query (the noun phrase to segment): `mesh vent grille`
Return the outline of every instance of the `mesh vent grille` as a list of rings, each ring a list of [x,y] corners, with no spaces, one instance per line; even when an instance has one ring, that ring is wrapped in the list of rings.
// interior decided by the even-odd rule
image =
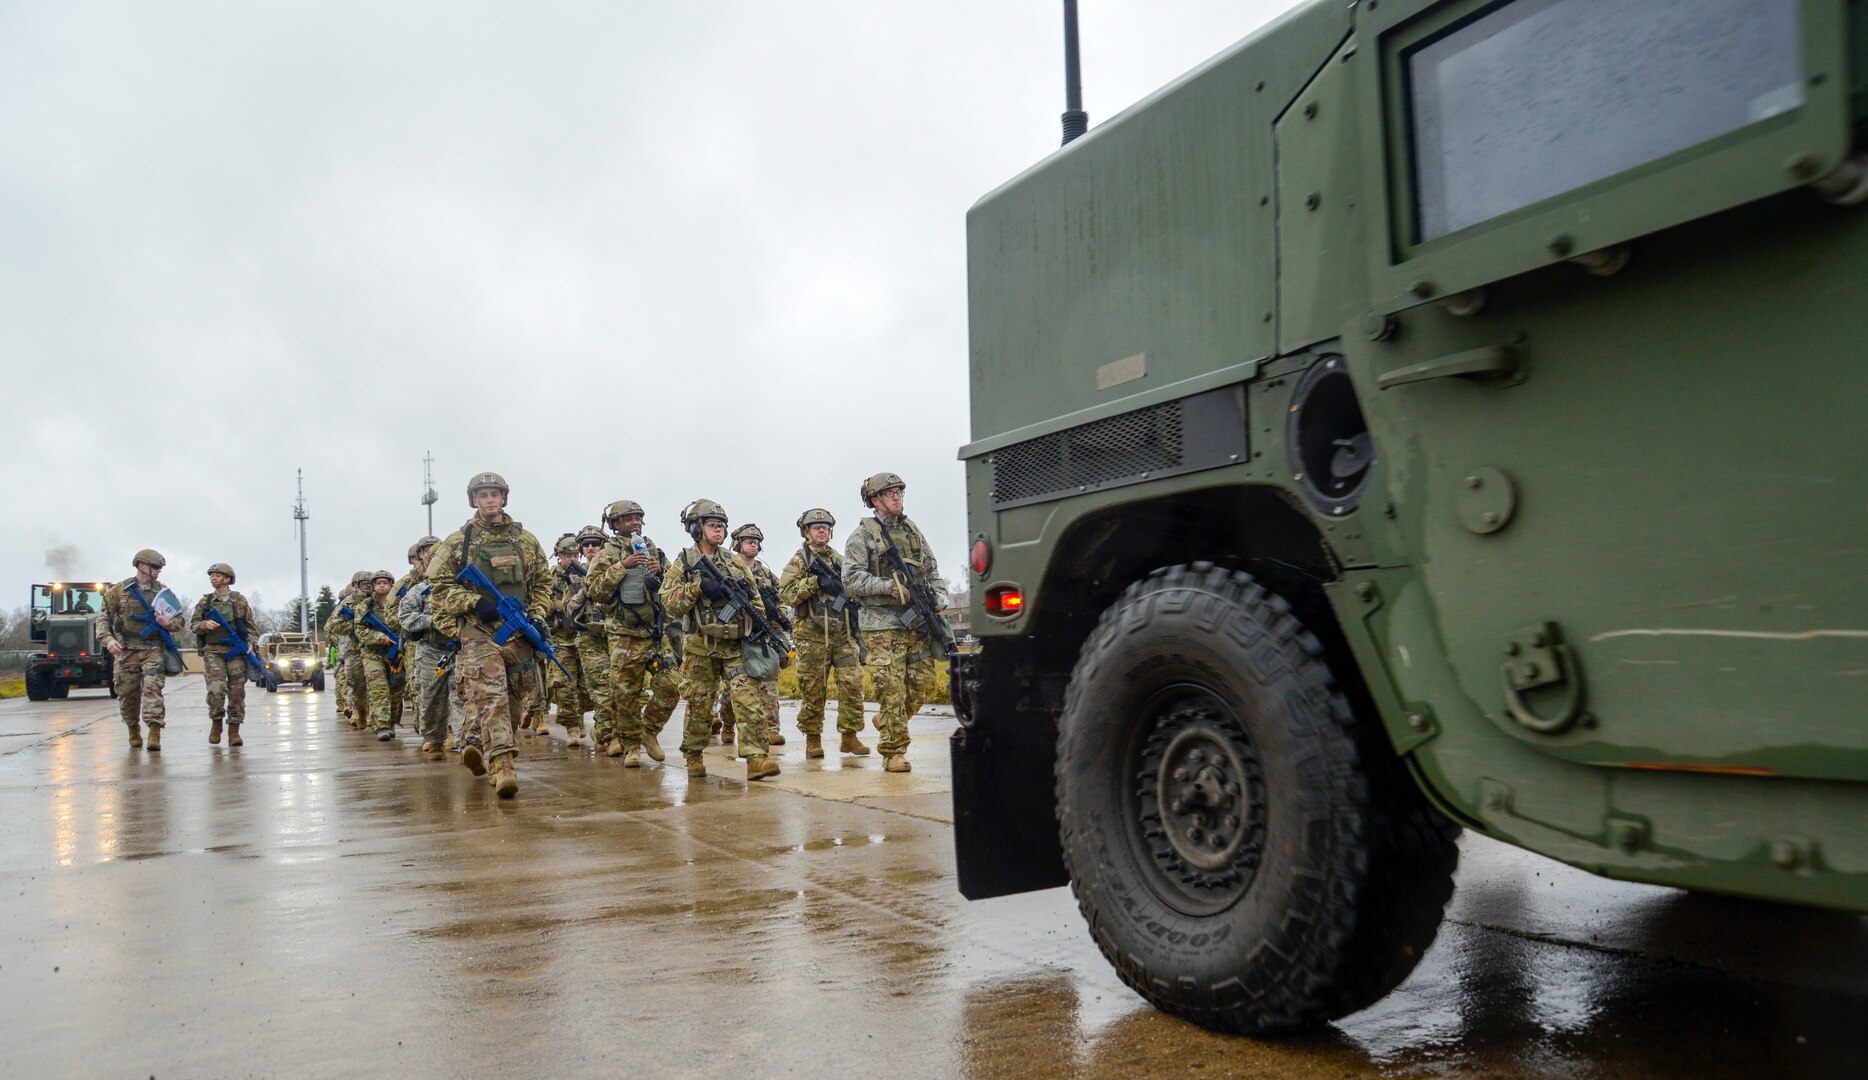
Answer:
[[[996,507],[1060,495],[1150,473],[1181,468],[1184,458],[1181,402],[1174,401],[1028,440],[995,452],[993,460],[993,502]]]

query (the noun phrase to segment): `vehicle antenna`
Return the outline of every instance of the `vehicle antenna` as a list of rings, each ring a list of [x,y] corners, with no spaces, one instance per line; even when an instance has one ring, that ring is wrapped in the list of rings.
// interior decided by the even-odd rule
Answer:
[[[1088,115],[1082,108],[1077,9],[1076,0],[1064,0],[1064,35],[1066,102],[1066,110],[1061,116],[1063,136],[1061,145],[1066,145],[1086,132],[1089,124]]]

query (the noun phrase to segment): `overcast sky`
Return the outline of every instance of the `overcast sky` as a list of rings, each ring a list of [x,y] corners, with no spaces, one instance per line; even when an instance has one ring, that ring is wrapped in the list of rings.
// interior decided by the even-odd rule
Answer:
[[[774,566],[788,557],[799,512],[821,504],[837,515],[839,548],[858,516],[861,477],[887,468],[908,479],[908,504],[956,581],[966,538],[958,446],[967,440],[964,215],[971,202],[1055,149],[1062,105],[1060,2],[630,2],[112,3],[0,0],[0,357],[7,389],[0,606],[25,604],[27,583],[55,577],[121,579],[136,548],[154,545],[170,559],[164,579],[188,595],[204,589],[206,564],[226,560],[268,608],[297,595],[294,471],[305,470],[312,590],[365,567],[404,571],[404,548],[426,530],[421,458],[435,455],[435,532],[445,535],[467,518],[466,478],[493,468],[514,486],[510,510],[547,545],[618,497],[642,501],[659,544],[680,547],[679,507],[702,495],[765,529]],[[1288,8],[1284,0],[1082,0],[1085,102],[1094,126]]]

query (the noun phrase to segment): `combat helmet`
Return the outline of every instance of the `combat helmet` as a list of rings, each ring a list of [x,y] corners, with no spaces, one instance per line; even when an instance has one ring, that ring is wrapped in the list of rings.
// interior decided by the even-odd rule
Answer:
[[[836,522],[834,517],[828,510],[821,508],[814,508],[806,511],[799,517],[796,524],[801,536],[806,536],[810,527],[814,525],[822,525],[834,529]]]
[[[646,515],[643,507],[635,501],[626,499],[613,501],[604,510],[601,517],[606,526],[616,518],[632,515]]]
[[[488,471],[476,474],[471,478],[467,485],[467,495],[470,508],[478,509],[474,503],[474,495],[477,490],[490,487],[499,490],[502,496],[509,499],[510,491],[508,484],[500,474]]]
[[[132,567],[139,563],[144,563],[160,569],[166,566],[166,559],[161,553],[153,549],[141,549],[133,556]]]
[[[374,571],[366,570],[360,570],[353,573],[350,583],[352,588],[362,587],[367,585],[374,579]]]
[[[747,523],[734,530],[730,537],[736,546],[741,540],[750,538],[763,543],[764,539],[763,533],[756,524]]]
[[[864,505],[873,508],[873,500],[876,495],[891,488],[901,488],[905,490],[905,481],[897,474],[890,472],[879,472],[866,479],[861,485],[860,494]]]
[[[393,585],[396,580],[396,576],[389,570],[385,569],[379,569],[371,573],[370,580],[372,584],[377,580],[387,579]]]
[[[553,554],[558,555],[569,554],[574,555],[578,552],[577,534],[568,532],[561,535],[554,543]]]
[[[219,562],[210,565],[207,569],[208,574],[220,573],[226,576],[231,584],[237,579],[233,568],[228,564]]]
[[[429,535],[419,539],[409,546],[406,557],[412,560],[425,548],[430,548],[440,543],[440,538]]]
[[[723,507],[712,499],[696,499],[681,511],[680,520],[692,538],[699,539],[701,527],[704,521],[711,518],[720,520],[724,525],[729,519]]]
[[[578,531],[575,537],[576,543],[580,547],[587,542],[603,543],[607,541],[607,535],[601,527],[596,525],[587,525]]]

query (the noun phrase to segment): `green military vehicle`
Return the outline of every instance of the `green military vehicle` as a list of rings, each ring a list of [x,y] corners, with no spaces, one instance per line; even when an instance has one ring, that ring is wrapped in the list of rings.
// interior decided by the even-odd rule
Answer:
[[[276,693],[279,685],[289,683],[304,685],[315,691],[325,689],[324,650],[313,633],[281,632],[262,633],[256,647],[261,657],[267,662],[273,679],[266,684],[269,693]]]
[[[114,697],[112,657],[98,645],[98,627],[107,583],[75,583],[53,582],[32,585],[29,613],[29,640],[45,643],[45,651],[29,653],[24,674],[25,687],[29,700],[66,699],[73,688],[108,688]]]
[[[1435,936],[1451,888],[1460,826],[1613,878],[1858,912],[1868,910],[1868,510],[1851,475],[1868,457],[1868,4],[1857,0],[1325,0],[1300,7],[980,200],[968,215],[973,441],[965,447],[975,654],[954,666],[956,839],[961,890],[973,899],[1070,883],[1098,944],[1129,985],[1161,1008],[1223,1031],[1265,1032],[1323,1022],[1371,1004],[1400,982]]]

